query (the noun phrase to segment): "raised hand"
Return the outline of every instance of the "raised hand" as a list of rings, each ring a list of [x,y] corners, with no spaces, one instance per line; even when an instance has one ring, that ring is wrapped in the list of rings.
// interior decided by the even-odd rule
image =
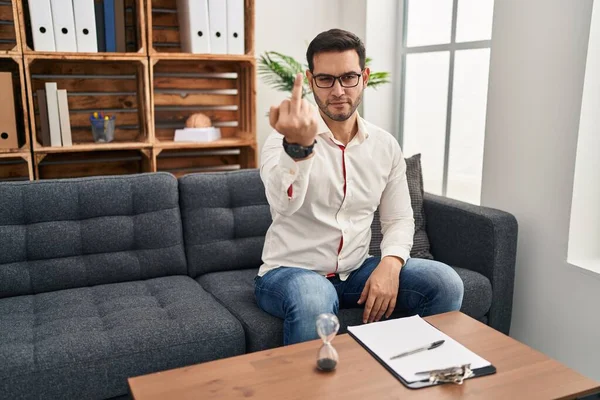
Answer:
[[[286,99],[278,106],[271,106],[269,118],[271,126],[278,132],[285,136],[287,142],[308,146],[313,145],[317,132],[317,121],[315,113],[314,106],[302,98],[302,83],[303,77],[301,73],[298,73],[295,79],[291,99]]]

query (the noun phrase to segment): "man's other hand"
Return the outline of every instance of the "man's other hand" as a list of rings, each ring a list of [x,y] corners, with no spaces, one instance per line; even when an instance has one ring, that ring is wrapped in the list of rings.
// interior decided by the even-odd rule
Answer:
[[[359,299],[358,304],[366,303],[363,315],[363,323],[379,321],[384,314],[389,319],[395,307],[398,294],[400,270],[404,263],[398,258],[389,256],[383,258],[371,275],[367,281]]]

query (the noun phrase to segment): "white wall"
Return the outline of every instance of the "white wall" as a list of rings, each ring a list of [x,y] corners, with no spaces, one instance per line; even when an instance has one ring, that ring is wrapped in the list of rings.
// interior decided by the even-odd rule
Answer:
[[[255,48],[257,59],[264,51],[277,51],[292,56],[302,63],[306,61],[305,53],[309,43],[318,33],[333,28],[341,28],[340,0],[305,0],[300,2],[292,0],[256,0],[255,23]],[[257,75],[257,136],[259,155],[265,140],[272,130],[269,124],[266,114],[272,105],[277,105],[289,95],[275,90],[263,83],[261,77]]]
[[[600,150],[600,0],[594,3],[588,50],[579,131],[571,216],[568,259],[570,263],[594,270],[600,274],[600,158],[598,154]]]
[[[400,33],[398,27],[400,1],[395,0],[363,0],[366,4],[365,33],[365,43],[367,56],[374,60],[370,66],[373,71],[385,71],[390,72],[390,83],[377,89],[367,88],[364,95],[362,112],[365,119],[398,137],[399,119],[398,114],[399,108],[400,78],[400,71],[397,66]]]
[[[597,342],[600,330],[600,277],[569,265],[566,261],[575,160],[592,4],[592,0],[502,0],[495,3],[483,173],[482,204],[512,212],[519,222],[517,264],[511,336],[551,356],[594,379],[600,379],[600,347]]]

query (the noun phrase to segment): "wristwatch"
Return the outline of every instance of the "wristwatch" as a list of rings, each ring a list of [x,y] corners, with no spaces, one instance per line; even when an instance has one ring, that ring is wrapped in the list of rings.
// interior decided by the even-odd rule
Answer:
[[[290,143],[286,141],[285,136],[283,139],[283,146],[286,153],[291,157],[295,159],[302,159],[308,157],[313,151],[314,146],[317,142],[316,140],[309,146],[303,146],[299,144]]]

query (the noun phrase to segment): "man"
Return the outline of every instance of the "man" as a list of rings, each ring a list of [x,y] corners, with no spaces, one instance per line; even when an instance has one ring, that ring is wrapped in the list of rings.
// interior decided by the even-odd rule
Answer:
[[[363,323],[378,321],[384,316],[388,319],[394,309],[423,316],[459,309],[462,303],[463,283],[455,271],[446,265],[435,261],[409,258],[414,232],[414,222],[406,178],[406,164],[398,143],[392,135],[362,119],[356,111],[368,82],[370,71],[365,66],[365,49],[360,39],[350,32],[334,29],[318,35],[310,44],[307,51],[308,70],[306,74],[319,110],[301,98],[302,73],[297,75],[291,98],[270,109],[270,124],[276,130],[268,137],[262,152],[261,178],[264,183],[273,221],[267,233],[263,253],[263,263],[255,280],[255,297],[261,309],[284,320],[284,345],[318,338],[315,323],[319,313],[337,313],[340,307],[364,307]],[[371,235],[370,228],[374,213],[379,206],[383,237],[381,245],[382,257],[370,257],[368,253]]]

